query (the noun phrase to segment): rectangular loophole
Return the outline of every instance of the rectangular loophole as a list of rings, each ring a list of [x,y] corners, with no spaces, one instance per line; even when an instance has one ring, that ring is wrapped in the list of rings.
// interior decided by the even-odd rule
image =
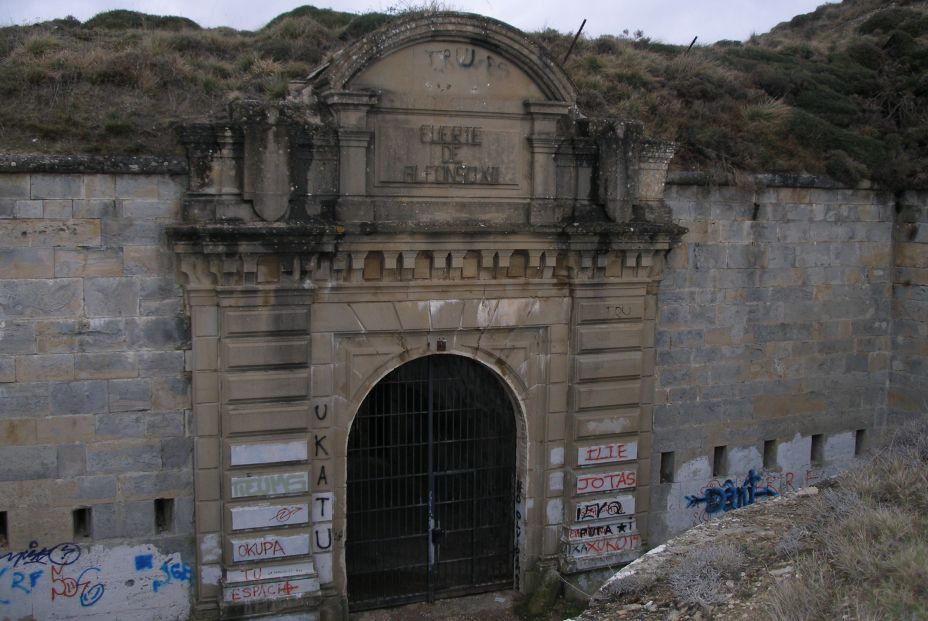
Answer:
[[[721,476],[725,474],[727,453],[727,446],[715,446],[713,454],[713,476]]]
[[[6,511],[0,511],[0,548],[4,548],[8,547],[9,538],[8,529],[8,515]]]
[[[172,533],[174,529],[174,499],[159,498],[154,500],[155,524],[156,534]]]
[[[855,456],[862,456],[866,448],[866,429],[858,429],[855,433],[855,439],[854,452]]]
[[[92,535],[92,515],[90,507],[83,507],[72,510],[72,515],[73,533],[75,539],[89,539]]]
[[[811,438],[811,446],[810,457],[811,465],[818,467],[823,465],[824,459],[824,434],[814,434]]]
[[[776,467],[776,440],[765,440],[763,446],[763,469],[771,469]]]
[[[675,457],[674,452],[662,452],[660,459],[660,483],[670,483],[674,482],[674,459]]]

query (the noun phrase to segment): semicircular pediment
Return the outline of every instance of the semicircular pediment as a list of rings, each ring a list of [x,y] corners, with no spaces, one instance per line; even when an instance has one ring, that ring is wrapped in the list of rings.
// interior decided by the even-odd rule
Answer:
[[[574,104],[577,90],[561,67],[523,33],[499,21],[471,14],[441,12],[420,14],[392,22],[339,52],[328,66],[317,77],[325,83],[325,90],[342,91],[374,90],[381,93],[381,104],[393,107],[417,107],[425,105],[442,109],[480,109],[482,102],[521,103],[527,100],[547,100]]]

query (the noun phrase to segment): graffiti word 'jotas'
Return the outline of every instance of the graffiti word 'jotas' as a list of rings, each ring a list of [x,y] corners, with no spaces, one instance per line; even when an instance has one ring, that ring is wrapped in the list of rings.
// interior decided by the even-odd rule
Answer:
[[[776,492],[768,487],[758,488],[756,484],[763,479],[752,469],[741,485],[737,487],[731,479],[726,480],[721,487],[707,488],[702,496],[690,495],[686,497],[690,508],[702,503],[706,504],[705,510],[707,514],[713,514],[723,511],[728,511],[753,504],[758,497],[769,496],[777,496]]]

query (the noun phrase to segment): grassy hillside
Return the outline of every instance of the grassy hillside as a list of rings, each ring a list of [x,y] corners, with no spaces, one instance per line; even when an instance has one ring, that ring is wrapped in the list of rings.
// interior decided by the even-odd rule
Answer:
[[[627,35],[581,38],[565,66],[579,88],[582,108],[588,114],[642,119],[651,135],[678,141],[682,147],[673,165],[725,173],[790,171],[827,174],[849,183],[869,177],[889,187],[928,187],[928,0],[846,0],[798,17],[746,42],[725,42],[688,49]],[[0,30],[0,151],[164,153],[179,152],[171,127],[175,123],[221,115],[226,103],[239,98],[277,99],[285,96],[287,80],[304,76],[329,53],[395,17],[382,14],[353,15],[305,6],[281,15],[255,33],[222,28],[204,29],[184,18],[151,16],[125,11],[107,12],[82,23],[72,18]],[[563,58],[572,36],[548,30],[532,36],[556,58]]]

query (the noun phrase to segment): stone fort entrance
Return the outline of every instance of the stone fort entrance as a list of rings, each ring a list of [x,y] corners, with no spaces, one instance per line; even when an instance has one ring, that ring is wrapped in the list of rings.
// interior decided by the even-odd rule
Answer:
[[[297,610],[305,618],[342,618],[349,610],[500,588],[531,589],[540,573],[556,570],[569,577],[599,571],[636,558],[647,535],[656,296],[664,255],[684,230],[670,223],[661,193],[672,146],[645,140],[637,123],[587,119],[577,108],[575,88],[559,66],[525,36],[500,22],[471,15],[429,12],[397,20],[335,55],[277,105],[235,104],[226,120],[183,128],[192,177],[183,201],[185,223],[170,230],[191,317],[198,607],[228,619]]]
[[[346,567],[350,608],[359,609],[514,587],[513,558],[515,530],[516,474],[515,414],[512,401],[496,374],[471,359],[459,356],[433,355],[407,362],[380,381],[365,399],[353,423],[348,443]]]

